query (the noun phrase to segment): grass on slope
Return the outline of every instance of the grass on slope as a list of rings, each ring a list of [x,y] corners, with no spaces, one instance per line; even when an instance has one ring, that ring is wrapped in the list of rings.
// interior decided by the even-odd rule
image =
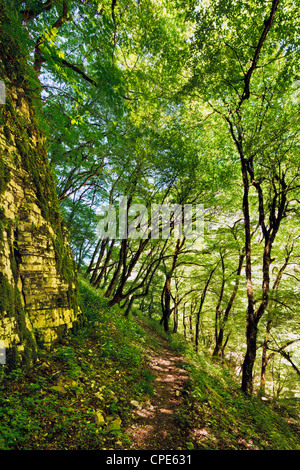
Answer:
[[[131,445],[124,429],[132,423],[133,411],[132,400],[142,401],[153,395],[154,376],[148,368],[145,350],[149,345],[155,346],[155,340],[132,319],[125,319],[119,308],[108,308],[99,291],[94,290],[85,280],[80,280],[81,303],[86,319],[85,327],[69,340],[57,346],[53,351],[40,353],[38,363],[28,372],[17,370],[8,374],[3,365],[0,372],[0,449],[33,449],[38,450],[69,449],[118,449],[127,448]],[[276,449],[299,449],[299,412],[294,402],[267,404],[256,398],[249,399],[240,392],[240,386],[230,370],[214,362],[204,354],[195,355],[178,334],[170,337],[171,344],[186,357],[185,367],[190,372],[190,379],[182,407],[176,415],[177,424],[189,430],[189,439],[182,443],[182,449]]]
[[[124,428],[131,419],[132,411],[131,400],[138,399],[153,393],[152,381],[153,377],[149,371],[140,346],[145,339],[143,330],[132,320],[126,320],[118,308],[108,309],[99,292],[95,290],[85,281],[81,279],[81,304],[86,319],[85,326],[69,340],[59,345],[51,352],[41,352],[37,364],[27,373],[17,369],[8,375],[3,368],[0,384],[0,449],[33,449],[37,450],[70,449],[104,449],[121,448],[128,444],[128,439],[124,433]]]
[[[264,401],[257,396],[246,397],[240,389],[240,377],[236,378],[235,371],[215,361],[205,353],[196,354],[179,338],[179,347],[185,355],[187,362],[186,367],[190,374],[189,390],[186,396],[183,418],[190,429],[190,448],[204,450],[300,450],[300,418],[299,399],[268,400]]]

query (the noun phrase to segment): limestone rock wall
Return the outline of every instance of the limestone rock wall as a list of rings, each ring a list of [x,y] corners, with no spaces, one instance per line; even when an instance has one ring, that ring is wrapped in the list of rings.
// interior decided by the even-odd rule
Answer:
[[[53,178],[49,166],[45,139],[41,132],[37,108],[38,98],[36,77],[28,65],[23,46],[14,39],[13,28],[8,11],[0,4],[0,76],[6,86],[6,104],[0,104],[0,340],[5,344],[7,361],[12,367],[20,363],[33,364],[39,347],[50,348],[63,336],[78,326],[81,320],[81,314],[77,302],[77,275],[72,255],[68,245],[67,234],[60,212]]]
[[[3,111],[7,118],[4,126],[0,127],[0,153],[2,189],[0,196],[0,340],[4,341],[8,359],[12,362],[33,361],[38,347],[50,348],[62,336],[78,324],[80,316],[77,304],[77,287],[75,266],[68,245],[66,231],[60,216],[56,196],[53,190],[53,184],[45,153],[39,162],[36,150],[44,145],[42,137],[32,131],[31,137],[20,136],[18,128],[20,124],[24,133],[24,116],[26,120],[27,127],[32,125],[28,105],[25,101],[18,104],[18,93],[13,93],[8,99]],[[27,156],[36,167],[39,180],[38,184],[28,165],[24,164],[25,155],[21,152],[28,152]],[[28,140],[28,145],[20,149],[20,138]],[[45,186],[51,182],[50,189]],[[48,196],[54,199],[47,200]]]

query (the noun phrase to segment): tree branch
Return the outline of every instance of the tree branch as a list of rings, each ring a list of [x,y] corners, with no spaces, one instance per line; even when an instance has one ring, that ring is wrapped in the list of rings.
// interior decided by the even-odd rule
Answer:
[[[61,60],[62,64],[71,69],[83,77],[83,78],[94,86],[96,87],[98,86],[96,82],[91,78],[88,76],[79,68],[77,66],[70,63],[64,59]]]
[[[239,106],[240,107],[243,101],[250,97],[250,81],[253,73],[257,66],[258,59],[263,45],[266,39],[268,33],[273,23],[275,14],[279,4],[279,0],[273,0],[271,12],[268,19],[264,23],[264,28],[260,38],[253,57],[251,65],[244,78],[244,89],[241,100]]]
[[[47,0],[47,1],[39,6],[40,7],[35,9],[33,8],[28,8],[20,12],[21,14],[22,22],[26,23],[31,20],[37,17],[44,11],[50,10],[52,8],[53,4],[57,2],[57,0]]]
[[[39,76],[41,68],[43,62],[45,62],[45,60],[43,56],[42,57],[41,49],[40,47],[43,41],[42,37],[40,36],[37,41],[35,47],[35,54],[34,69]],[[68,2],[69,1],[65,0],[63,2],[63,6],[62,13],[56,21],[52,27],[52,29],[61,27],[66,20],[67,20],[68,14]]]

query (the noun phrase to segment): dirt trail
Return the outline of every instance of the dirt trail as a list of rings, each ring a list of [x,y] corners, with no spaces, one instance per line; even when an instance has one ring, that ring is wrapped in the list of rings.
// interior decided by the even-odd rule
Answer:
[[[184,358],[177,354],[168,344],[167,340],[160,336],[156,331],[151,329],[151,335],[155,337],[158,347],[154,349],[149,349],[149,359],[151,372],[155,375],[154,392],[153,396],[134,410],[134,424],[126,431],[131,440],[131,445],[130,449],[137,450],[169,450],[184,449],[184,430],[180,428],[176,419],[176,413],[178,412],[182,402],[182,393],[184,390],[184,386],[188,378],[188,372],[181,367]],[[143,328],[148,329],[150,328],[142,324]]]

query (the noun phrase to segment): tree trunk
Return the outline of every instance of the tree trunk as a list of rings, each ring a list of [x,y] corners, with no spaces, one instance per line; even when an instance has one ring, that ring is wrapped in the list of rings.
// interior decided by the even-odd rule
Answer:
[[[169,331],[169,319],[172,313],[171,306],[171,281],[174,271],[176,267],[176,263],[180,250],[186,241],[183,239],[180,244],[180,239],[177,240],[170,268],[166,275],[166,279],[162,294],[162,312],[163,316],[161,322],[164,326],[164,329],[166,332]]]
[[[167,278],[164,286],[163,295],[163,320],[164,328],[166,332],[169,331],[169,320],[171,313],[171,278],[169,274],[168,273]]]
[[[253,391],[253,369],[255,361],[256,355],[257,329],[257,324],[253,310],[250,315],[248,311],[247,318],[248,321],[246,333],[247,343],[247,348],[243,364],[242,371],[242,389],[246,394],[251,395]]]
[[[177,333],[178,329],[178,307],[177,296],[175,296],[175,300],[174,313],[173,311],[174,315],[174,320],[173,333]]]
[[[248,304],[247,311],[247,327],[246,332],[247,348],[242,369],[242,390],[247,394],[252,394],[253,386],[252,380],[253,370],[256,354],[256,349],[257,327],[254,309],[254,302],[251,267],[251,233],[249,207],[249,183],[246,162],[241,152],[242,175],[244,191],[243,198],[243,212],[244,216],[245,238],[246,275]]]
[[[211,272],[208,279],[207,280],[205,286],[201,295],[200,304],[197,314],[196,324],[195,339],[195,348],[196,352],[198,352],[199,342],[199,336],[200,322],[200,318],[207,291],[210,282],[212,278],[213,274],[217,267],[217,264],[214,269]]]
[[[186,341],[187,339],[186,328],[186,324],[185,320],[186,316],[185,315],[186,307],[186,303],[184,303],[183,308],[182,320],[184,332],[184,337]]]
[[[261,380],[260,387],[261,393],[265,393],[266,375],[266,370],[268,362],[267,352],[268,348],[268,339],[271,328],[272,321],[270,318],[267,323],[262,352],[262,357],[261,376]]]
[[[227,321],[232,307],[236,296],[238,291],[240,277],[244,259],[244,254],[241,254],[239,258],[239,264],[237,272],[237,276],[235,284],[233,291],[226,308],[221,324],[219,327],[219,331],[217,335],[216,343],[213,355],[214,356],[224,355],[224,349],[223,344],[224,332]]]
[[[218,303],[216,307],[215,320],[215,335],[216,347],[214,351],[213,356],[217,356],[221,350],[221,348],[223,340],[223,332],[224,330],[220,323],[221,323],[221,315],[222,317],[221,305],[223,297],[225,284],[225,272],[224,257],[221,252],[220,254],[222,267],[222,281],[220,293]],[[219,334],[218,333],[218,329],[220,329]]]
[[[109,262],[111,258],[112,250],[115,243],[115,239],[114,238],[111,242],[109,249],[107,254],[103,265],[99,274],[94,282],[94,287],[98,288],[102,280],[107,268]]]
[[[97,254],[101,243],[101,239],[100,239],[97,244],[95,249],[94,250],[90,263],[85,274],[85,278],[86,276],[87,278],[90,273],[92,271],[95,260]]]
[[[192,311],[191,312],[189,318],[189,324],[190,340],[192,344],[194,341],[193,323],[192,318]],[[191,305],[191,311],[192,309],[192,307]]]
[[[268,340],[271,329],[272,323],[271,312],[270,317],[267,322],[264,340],[262,351],[262,355],[261,378],[261,382],[260,387],[262,395],[265,392],[266,376],[266,370],[269,358],[267,356],[268,344]],[[273,291],[278,289],[283,273],[287,266],[293,249],[293,242],[289,250],[286,246],[286,251],[287,255],[284,262],[277,275],[272,288]]]
[[[132,296],[127,307],[125,312],[124,315],[127,318],[128,317],[130,312],[135,299],[135,298],[136,297]]]
[[[94,268],[91,268],[91,271],[93,271],[90,281],[91,284],[94,285],[98,272],[100,265],[101,262],[104,254],[105,248],[108,242],[108,238],[102,240],[100,251],[96,264]],[[97,246],[97,252],[98,250],[98,244]]]
[[[124,265],[124,256],[126,260],[127,248],[127,240],[125,239],[123,240],[122,240],[120,252],[119,261],[116,269],[110,283],[106,292],[105,293],[105,298],[109,298],[116,284],[118,278],[120,274],[122,266],[123,263]]]

